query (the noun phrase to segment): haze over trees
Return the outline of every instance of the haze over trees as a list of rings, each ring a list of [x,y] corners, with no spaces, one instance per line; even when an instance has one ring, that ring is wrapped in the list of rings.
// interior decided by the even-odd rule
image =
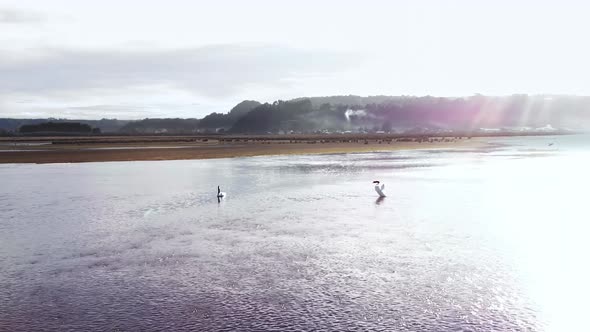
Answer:
[[[256,101],[243,101],[226,113],[212,113],[201,119],[147,119],[134,121],[110,119],[75,121],[91,126],[100,127],[103,133],[148,134],[237,133],[244,134],[338,132],[416,132],[432,130],[461,131],[475,131],[493,128],[532,128],[586,130],[590,129],[590,97],[559,95],[535,95],[489,96],[477,95],[459,98],[396,96],[375,96],[363,97],[350,95],[303,98],[262,104]],[[45,123],[48,119],[0,119],[0,128],[6,132],[16,132],[15,128],[25,125]],[[75,122],[71,120],[60,120],[50,119],[54,122]]]
[[[502,97],[474,96],[463,98],[417,97],[393,97],[381,96],[369,97],[347,96],[317,97],[261,105],[244,116],[230,130],[237,133],[261,133],[285,131],[316,131],[320,130],[335,131],[408,131],[416,128],[473,131],[483,128],[520,128],[524,127],[569,128],[578,130],[590,128],[590,97],[564,96],[539,96],[517,95]]]
[[[194,119],[166,118],[164,119],[146,119],[130,122],[123,126],[119,131],[120,132],[128,134],[165,134],[169,133],[184,134],[190,134],[195,132],[200,120]]]

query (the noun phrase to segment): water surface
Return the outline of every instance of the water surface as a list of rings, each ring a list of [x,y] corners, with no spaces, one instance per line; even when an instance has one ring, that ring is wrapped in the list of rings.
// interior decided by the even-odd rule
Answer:
[[[590,294],[587,282],[590,270],[586,256],[589,251],[587,206],[590,183],[590,138],[579,136],[496,139],[491,147],[477,150],[430,150],[328,155],[259,157],[210,160],[0,165],[0,331],[161,330],[214,331],[304,330],[439,331],[478,330],[554,331],[583,330],[587,324],[585,312]],[[384,181],[388,197],[379,201],[372,187],[372,180]],[[214,195],[218,184],[229,196],[219,203]]]

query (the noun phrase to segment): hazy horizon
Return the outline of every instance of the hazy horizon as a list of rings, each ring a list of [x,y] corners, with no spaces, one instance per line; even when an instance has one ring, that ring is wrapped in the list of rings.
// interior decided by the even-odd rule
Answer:
[[[212,112],[226,112],[243,99],[270,102],[308,96],[355,95],[368,96],[381,95],[452,96],[532,94],[590,95],[584,80],[590,73],[586,60],[590,52],[583,42],[582,33],[589,30],[590,5],[578,1],[544,2],[534,1],[488,3],[468,1],[370,1],[361,3],[329,1],[318,3],[307,1],[293,3],[220,1],[215,3],[180,1],[161,3],[138,1],[89,3],[61,0],[51,2],[0,0],[0,117],[5,118],[134,119],[163,117],[200,118]]]
[[[577,95],[555,94],[517,94],[503,95],[488,95],[476,94],[469,96],[436,96],[426,95],[422,96],[408,95],[395,96],[383,95],[356,95],[352,94],[344,95],[318,96],[306,96],[296,97],[286,101],[290,101],[304,99],[349,97],[370,98],[374,97],[409,98],[425,98],[429,97],[434,98],[465,99],[478,96],[488,98],[508,98],[518,96],[526,96],[530,98],[538,98],[543,97],[547,98],[556,97],[590,98],[590,95]],[[45,119],[68,120],[90,120],[113,119],[125,121],[137,121],[145,119],[171,118],[190,119],[200,119],[214,112],[221,113],[228,113],[231,109],[233,107],[242,102],[248,100],[243,100],[234,105],[230,106],[227,110],[212,111],[209,113],[204,113],[201,117],[191,116],[182,117],[171,115],[172,116],[154,117],[119,118],[115,117],[111,118],[105,117],[71,117],[51,116],[32,118],[27,118],[16,116],[12,116],[0,117],[4,119]],[[262,104],[266,103],[271,104],[279,100],[266,100],[262,101],[258,100],[253,100]]]

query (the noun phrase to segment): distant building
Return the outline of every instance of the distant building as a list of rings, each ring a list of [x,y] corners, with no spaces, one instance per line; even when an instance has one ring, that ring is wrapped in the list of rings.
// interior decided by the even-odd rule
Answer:
[[[552,132],[557,131],[557,129],[553,127],[549,124],[547,124],[547,125],[543,127],[535,128],[534,130],[538,132]]]
[[[483,132],[499,132],[502,130],[499,128],[480,128],[480,131]]]

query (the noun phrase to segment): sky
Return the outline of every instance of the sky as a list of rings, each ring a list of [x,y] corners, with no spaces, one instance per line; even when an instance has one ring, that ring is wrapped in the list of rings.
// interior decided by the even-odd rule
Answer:
[[[212,112],[226,112],[243,99],[269,102],[307,96],[348,95],[405,95],[466,96],[475,94],[506,95],[517,93],[590,95],[590,49],[585,36],[590,29],[590,4],[586,1],[503,1],[442,1],[385,1],[307,1],[220,0],[212,1],[160,1],[0,0],[0,117],[24,118],[49,117],[77,119],[170,117],[199,118]]]

